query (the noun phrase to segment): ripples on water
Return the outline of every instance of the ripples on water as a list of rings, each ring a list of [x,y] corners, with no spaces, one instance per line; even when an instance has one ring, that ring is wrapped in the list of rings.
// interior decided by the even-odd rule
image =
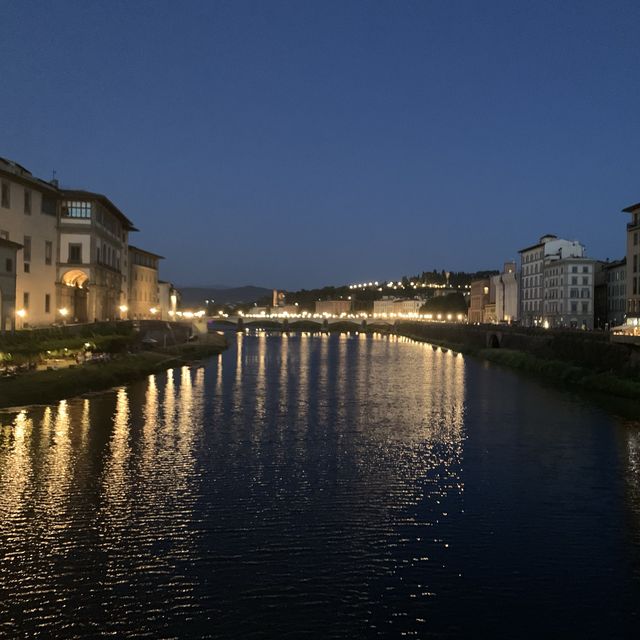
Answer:
[[[426,345],[392,337],[284,335],[238,335],[232,349],[202,367],[176,369],[109,393],[0,416],[0,637],[72,638],[117,637],[181,638],[534,637],[629,637],[640,608],[638,581],[640,457],[637,425],[619,425],[603,413],[511,374]]]

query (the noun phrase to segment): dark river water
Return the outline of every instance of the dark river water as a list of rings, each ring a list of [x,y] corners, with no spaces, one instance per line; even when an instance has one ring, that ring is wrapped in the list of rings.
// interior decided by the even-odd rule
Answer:
[[[640,638],[640,427],[566,392],[559,392],[509,371],[401,338],[357,335],[271,335],[232,335],[230,350],[200,366],[178,368],[106,393],[0,415],[0,638]]]

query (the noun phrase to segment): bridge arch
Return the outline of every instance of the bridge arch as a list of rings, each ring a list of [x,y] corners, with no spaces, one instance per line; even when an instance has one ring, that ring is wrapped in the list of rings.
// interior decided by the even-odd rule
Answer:
[[[496,349],[501,347],[502,339],[502,334],[499,332],[488,332],[487,337],[486,344],[488,348]]]

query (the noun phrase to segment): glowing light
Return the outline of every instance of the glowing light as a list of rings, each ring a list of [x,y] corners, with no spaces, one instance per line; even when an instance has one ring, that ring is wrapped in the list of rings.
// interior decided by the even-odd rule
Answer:
[[[66,317],[68,314],[68,309],[66,308],[62,308],[57,311],[59,312],[61,316]]]
[[[149,310],[152,315],[154,315],[158,313],[158,309],[155,307],[153,307]]]
[[[20,318],[24,318],[26,315],[26,310],[24,309],[20,309],[16,311],[16,313]]]
[[[124,305],[120,305],[119,309],[122,313],[126,313],[128,310],[128,306],[123,304]]]

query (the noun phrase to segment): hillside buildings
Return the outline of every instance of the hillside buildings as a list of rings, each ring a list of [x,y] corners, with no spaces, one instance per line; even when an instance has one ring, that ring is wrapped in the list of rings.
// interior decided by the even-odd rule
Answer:
[[[15,291],[14,301],[5,300],[4,309],[13,304],[15,308],[13,324],[17,328],[48,325],[58,322],[86,322],[133,318],[146,318],[161,315],[157,273],[160,256],[138,248],[129,248],[129,234],[137,230],[129,218],[105,195],[83,190],[60,189],[56,180],[49,183],[35,177],[24,167],[14,162],[0,158],[0,239],[15,244],[1,246],[2,256],[11,251],[17,251],[14,261]],[[0,265],[5,268],[2,278],[6,280],[6,262]],[[132,299],[133,313],[128,311]]]
[[[425,301],[418,299],[400,299],[389,296],[385,296],[380,300],[373,301],[373,317],[392,317],[402,315],[407,315],[418,314],[420,309]]]
[[[323,301],[315,301],[315,313],[318,314],[338,315],[351,313],[352,305],[351,300],[327,300]]]

